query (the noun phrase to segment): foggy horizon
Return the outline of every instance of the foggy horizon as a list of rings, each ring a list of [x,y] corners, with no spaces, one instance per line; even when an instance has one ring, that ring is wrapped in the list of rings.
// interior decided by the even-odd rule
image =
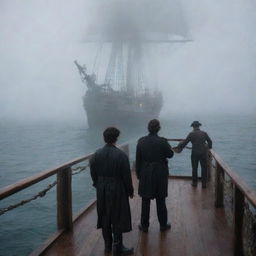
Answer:
[[[5,120],[11,119],[24,120],[80,120],[84,122],[86,118],[82,100],[86,87],[82,82],[73,61],[77,59],[79,63],[86,64],[90,73],[96,53],[97,45],[83,43],[87,29],[96,14],[95,1],[84,0],[68,1],[36,1],[3,0],[0,4],[0,84],[1,88],[0,101],[0,119]],[[157,46],[155,53],[156,57],[158,85],[164,96],[164,104],[159,118],[178,115],[189,115],[198,117],[210,114],[221,114],[234,115],[238,114],[255,115],[256,111],[256,102],[254,98],[256,94],[256,35],[253,28],[256,23],[256,5],[252,0],[240,1],[225,0],[220,2],[210,1],[177,0],[181,5],[192,41],[188,43]]]

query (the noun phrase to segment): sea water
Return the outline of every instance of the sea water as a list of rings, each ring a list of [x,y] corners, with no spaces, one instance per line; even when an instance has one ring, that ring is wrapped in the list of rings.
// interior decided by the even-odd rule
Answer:
[[[72,121],[30,122],[8,121],[0,124],[0,188],[36,174],[41,171],[55,167],[65,162],[92,152],[103,145],[102,129],[88,129],[85,123]],[[5,213],[0,218],[0,256],[26,256],[35,249],[52,234],[56,231],[56,186],[43,197]],[[213,148],[227,164],[247,182],[256,191],[256,120],[255,115],[226,116],[222,115],[213,115],[209,116],[201,116],[199,121],[203,123],[202,130],[206,131],[213,140]],[[73,195],[73,214],[79,212],[91,199],[95,198],[95,193],[88,170],[74,176],[72,181]],[[185,138],[191,129],[190,124],[193,121],[190,116],[180,116],[160,119],[162,128],[159,135],[168,138]],[[45,188],[55,180],[57,176],[53,176],[0,202],[0,208],[7,207],[22,200],[30,198]],[[170,173],[177,175],[191,175],[190,150],[186,149],[181,153],[176,155],[169,161]],[[146,123],[144,128],[137,129],[134,127],[122,130],[119,143],[129,142],[130,147],[130,156],[131,164],[134,160],[137,138],[147,134]],[[176,146],[177,142],[171,142],[172,146]],[[86,162],[79,165],[85,166]]]

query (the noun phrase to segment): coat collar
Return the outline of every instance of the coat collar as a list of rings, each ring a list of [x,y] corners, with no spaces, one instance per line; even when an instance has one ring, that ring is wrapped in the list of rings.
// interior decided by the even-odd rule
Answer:
[[[117,147],[113,144],[107,144],[109,143],[105,144],[105,147]]]
[[[149,133],[148,136],[158,136],[158,134],[156,133]]]

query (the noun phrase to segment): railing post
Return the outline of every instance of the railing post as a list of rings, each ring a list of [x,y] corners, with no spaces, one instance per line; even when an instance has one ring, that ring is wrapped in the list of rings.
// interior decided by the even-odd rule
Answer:
[[[243,194],[237,186],[235,185],[233,198],[234,202],[234,206],[233,211],[234,209],[234,256],[243,256],[243,232],[243,225],[244,205],[244,196]]]
[[[223,207],[223,183],[224,175],[222,167],[220,166],[218,162],[216,162],[216,171],[215,188],[215,207],[218,208]]]
[[[210,181],[211,180],[212,170],[212,155],[209,149],[208,148],[207,155],[207,181]]]
[[[72,191],[71,187],[72,171],[71,167],[66,169],[58,171],[57,176],[57,223],[58,229],[72,230],[73,226],[72,219]]]

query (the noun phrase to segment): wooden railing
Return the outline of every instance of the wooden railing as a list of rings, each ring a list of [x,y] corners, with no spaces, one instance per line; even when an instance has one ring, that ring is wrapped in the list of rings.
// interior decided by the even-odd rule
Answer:
[[[249,248],[244,248],[243,243],[244,239],[243,234],[244,219],[245,209],[245,203],[246,201],[250,204],[252,208],[256,209],[256,192],[251,189],[225,162],[221,159],[219,155],[212,150],[209,150],[209,164],[211,172],[215,171],[215,207],[225,207],[224,202],[224,184],[226,179],[228,179],[228,182],[231,183],[232,191],[232,197],[233,207],[232,211],[233,215],[234,244],[234,255],[239,256],[246,254],[244,250]],[[253,250],[255,254],[256,246],[255,243]],[[251,230],[254,234],[256,237],[255,231]]]
[[[256,192],[249,188],[247,184],[219,157],[219,155],[212,150],[208,150],[208,180],[215,182],[214,186],[215,194],[215,208],[225,207],[224,202],[224,189],[225,177],[227,177],[232,184],[233,192],[233,207],[232,211],[233,217],[234,243],[234,256],[240,256],[244,255],[243,240],[243,232],[245,205],[245,201],[248,201],[252,207],[256,209]],[[93,154],[90,154],[73,160],[53,169],[44,171],[32,177],[20,181],[4,188],[0,190],[0,200],[8,197],[45,179],[53,175],[57,175],[57,225],[59,232],[54,237],[54,241],[64,230],[71,230],[73,226],[72,209],[72,188],[71,184],[72,176],[72,166],[84,161],[90,159]],[[119,147],[129,155],[129,147],[127,143]],[[168,139],[168,141],[174,141],[179,142],[184,139]],[[45,244],[45,248],[53,239]]]
[[[212,150],[208,150],[207,169],[207,173],[208,181],[213,181],[213,175],[214,177],[215,206],[215,207],[220,208],[225,207],[224,200],[224,189],[225,177],[228,178],[228,182],[231,183],[232,191],[232,195],[233,208],[231,209],[232,215],[232,223],[234,235],[234,256],[252,255],[256,255],[256,244],[252,243],[254,247],[249,254],[244,251],[249,249],[245,247],[243,243],[246,238],[243,237],[244,222],[245,216],[245,203],[247,200],[255,211],[253,215],[255,215],[256,209],[256,192],[253,190],[222,160],[218,154]],[[254,224],[251,231],[255,236],[254,238],[256,239],[256,223]],[[168,139],[168,141],[180,142],[185,139]],[[256,215],[254,220],[256,221]]]
[[[72,210],[72,166],[82,162],[90,159],[94,154],[88,154],[88,155],[75,159],[55,168],[47,170],[28,178],[21,180],[14,184],[7,186],[0,190],[0,200],[8,197],[37,183],[46,179],[51,176],[56,175],[57,177],[57,224],[58,232],[46,243],[45,247],[58,237],[64,231],[68,230],[72,230],[73,226],[73,222],[76,218],[73,219]],[[123,150],[129,156],[129,144],[124,144],[118,147]],[[38,255],[39,253],[37,252],[33,255]],[[43,251],[42,247],[39,251]],[[77,214],[77,219],[79,216]]]

